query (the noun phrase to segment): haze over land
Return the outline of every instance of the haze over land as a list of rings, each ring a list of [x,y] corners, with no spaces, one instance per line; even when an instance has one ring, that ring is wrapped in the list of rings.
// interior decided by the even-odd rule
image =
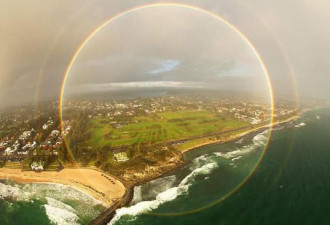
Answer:
[[[108,26],[91,41],[82,52],[72,71],[72,84],[70,91],[78,90],[86,92],[112,89],[158,87],[209,89],[250,90],[259,90],[265,93],[265,81],[255,82],[263,78],[259,65],[245,44],[222,24],[202,14],[183,9],[169,8],[164,7],[160,9],[147,9],[124,17]],[[141,4],[137,2],[105,1],[81,5],[80,1],[63,1],[51,3],[35,0],[27,2],[4,1],[0,10],[1,49],[0,58],[0,96],[1,106],[31,102],[57,97],[65,69],[73,53],[88,34],[100,24],[117,13]],[[328,89],[330,64],[326,58],[330,50],[328,25],[330,8],[328,1],[302,1],[293,0],[282,2],[269,2],[251,1],[247,4],[241,1],[176,1],[180,3],[188,3],[212,11],[232,23],[248,37],[260,53],[269,70],[276,95],[293,96],[294,90],[292,79],[296,81],[301,97],[329,98]],[[146,1],[143,3],[153,3],[156,1]]]

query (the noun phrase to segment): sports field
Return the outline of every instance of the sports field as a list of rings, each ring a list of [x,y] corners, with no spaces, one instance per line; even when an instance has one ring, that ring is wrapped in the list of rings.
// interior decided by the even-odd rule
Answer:
[[[90,132],[90,137],[88,141],[89,145],[97,148],[101,148],[106,145],[109,146],[114,147],[122,145],[129,145],[137,143],[160,143],[168,141],[177,140],[205,135],[211,135],[218,132],[240,128],[248,125],[248,123],[240,121],[215,113],[207,111],[177,111],[173,112],[168,112],[153,114],[147,116],[137,117],[134,118],[131,123],[118,128],[113,128],[114,121],[107,118],[97,118],[93,119],[89,132]]]

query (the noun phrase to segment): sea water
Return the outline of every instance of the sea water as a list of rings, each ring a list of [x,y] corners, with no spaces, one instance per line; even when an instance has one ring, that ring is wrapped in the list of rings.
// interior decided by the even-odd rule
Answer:
[[[48,183],[38,183],[22,184],[16,183],[10,180],[2,180],[0,183],[0,224],[2,225],[6,224],[10,225],[15,224],[33,225],[42,224],[48,225],[49,224],[68,225],[87,224],[104,210],[104,207],[94,198],[69,186],[60,184]]]
[[[156,180],[135,188],[133,201],[130,207],[125,207],[117,210],[117,214],[109,224],[181,224],[246,224],[329,224],[330,212],[330,108],[324,108],[306,112],[298,120],[276,127],[264,156],[259,164],[267,139],[267,131],[251,134],[235,142],[203,147],[190,152],[186,156],[187,163],[182,167]]]

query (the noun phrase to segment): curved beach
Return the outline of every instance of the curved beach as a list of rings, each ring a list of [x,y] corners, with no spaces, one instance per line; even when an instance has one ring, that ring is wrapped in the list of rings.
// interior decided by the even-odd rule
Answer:
[[[32,171],[22,171],[18,169],[0,168],[0,179],[10,179],[17,182],[22,183],[32,183],[30,182],[41,183],[47,182],[52,183],[58,183],[70,186],[90,195],[101,202],[105,207],[109,207],[117,201],[123,197],[126,191],[125,187],[122,182],[115,178],[109,175],[96,170],[84,168],[70,169],[64,169],[58,172],[54,172],[50,171],[37,173]]]

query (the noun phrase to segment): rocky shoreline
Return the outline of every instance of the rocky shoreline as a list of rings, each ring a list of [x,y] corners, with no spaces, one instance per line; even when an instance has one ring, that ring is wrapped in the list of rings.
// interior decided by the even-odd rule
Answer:
[[[120,200],[115,203],[109,208],[107,209],[103,212],[90,223],[92,225],[104,225],[108,224],[115,215],[116,211],[116,209],[123,207],[128,206],[132,200],[134,196],[133,197],[134,191],[134,187],[132,186],[128,186],[130,187],[126,187],[126,191],[124,195]]]
[[[183,165],[184,161],[182,159],[180,162],[176,164],[172,164],[172,166],[168,167],[160,173],[158,173],[140,180],[137,182],[133,184],[131,184],[126,181],[121,180],[121,182],[125,185],[126,189],[126,191],[123,197],[116,202],[109,208],[107,209],[97,217],[89,224],[92,225],[107,225],[115,215],[118,208],[125,207],[129,206],[134,196],[134,187],[137,186],[141,185],[147,182],[158,178],[163,176],[167,173]]]

